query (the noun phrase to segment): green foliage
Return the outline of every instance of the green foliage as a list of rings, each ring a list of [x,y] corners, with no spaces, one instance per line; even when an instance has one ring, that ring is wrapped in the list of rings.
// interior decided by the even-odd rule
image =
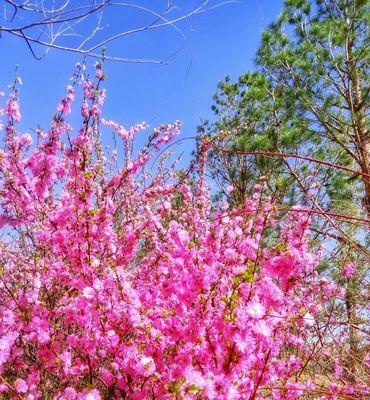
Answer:
[[[286,0],[281,16],[263,31],[260,46],[256,56],[256,70],[247,72],[234,83],[229,77],[219,84],[212,108],[217,116],[216,122],[204,126],[207,133],[213,135],[223,132],[222,139],[218,141],[218,145],[241,151],[267,151],[300,154],[361,170],[361,143],[355,140],[360,119],[366,118],[365,106],[368,99],[368,58],[367,49],[368,41],[367,28],[368,12],[366,1],[340,0],[313,1],[299,0]],[[342,171],[329,170],[326,166],[312,165],[308,168],[299,163],[277,158],[245,157],[244,162],[236,161],[237,156],[214,151],[211,160],[211,173],[221,186],[231,183],[243,190],[240,200],[251,191],[261,175],[267,176],[272,194],[283,201],[291,198],[293,187],[282,183],[281,173],[295,174],[309,186],[311,170],[318,169],[317,181],[325,181],[330,177],[330,184],[320,190],[325,192],[325,204],[341,208],[339,198],[356,206],[358,215],[362,212],[363,183],[361,178]],[[242,179],[247,174],[249,181],[246,185],[237,185],[236,181]],[[296,194],[302,198],[302,189],[295,178]],[[353,109],[357,100],[358,110]]]

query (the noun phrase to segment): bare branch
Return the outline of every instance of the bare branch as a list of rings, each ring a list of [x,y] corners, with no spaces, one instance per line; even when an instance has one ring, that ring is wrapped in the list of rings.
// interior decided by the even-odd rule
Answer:
[[[0,26],[0,34],[4,32],[25,41],[32,55],[37,59],[42,59],[50,49],[55,49],[80,54],[85,57],[101,59],[104,48],[113,42],[144,31],[169,27],[179,34],[183,43],[179,48],[191,47],[185,34],[178,25],[196,15],[236,1],[204,0],[195,3],[192,8],[178,7],[175,0],[159,1],[151,8],[130,1],[122,2],[110,0],[83,0],[79,2],[67,0],[62,1],[57,6],[53,0],[25,0],[21,1],[5,0],[2,18],[5,23]],[[125,62],[167,64],[163,59],[132,58],[119,54],[104,55],[105,60]],[[122,22],[136,21],[131,28],[120,31]],[[137,13],[138,18],[128,18],[127,9]],[[178,52],[163,58],[168,59]],[[44,48],[39,55],[39,48]]]

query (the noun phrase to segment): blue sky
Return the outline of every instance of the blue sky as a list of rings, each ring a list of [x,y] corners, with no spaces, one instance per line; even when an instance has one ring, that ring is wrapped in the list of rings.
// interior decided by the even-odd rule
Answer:
[[[194,135],[201,118],[212,118],[211,106],[212,98],[218,82],[228,74],[235,79],[248,69],[253,68],[253,60],[262,29],[275,19],[282,7],[283,0],[241,0],[193,17],[189,22],[179,25],[189,40],[189,45],[166,65],[111,63],[105,64],[107,96],[104,112],[105,117],[127,125],[145,120],[152,126],[176,120],[183,121],[182,137]],[[38,122],[45,127],[53,113],[59,98],[63,95],[74,65],[81,58],[77,55],[55,50],[51,51],[44,60],[38,61],[33,58],[25,43],[4,33],[0,41],[1,66],[0,83],[0,90],[6,89],[6,85],[12,80],[15,66],[19,65],[19,71],[24,83],[21,89],[21,102],[23,113],[22,129],[26,130],[35,127]],[[141,33],[117,42],[108,47],[108,52],[135,57],[166,57],[184,45],[183,39],[172,30],[168,28],[159,30]],[[111,22],[128,26],[137,24],[141,16],[133,12],[127,20],[116,14],[109,15]],[[198,2],[191,0],[183,0],[183,4],[189,6]],[[188,150],[192,148],[191,142],[185,142]]]

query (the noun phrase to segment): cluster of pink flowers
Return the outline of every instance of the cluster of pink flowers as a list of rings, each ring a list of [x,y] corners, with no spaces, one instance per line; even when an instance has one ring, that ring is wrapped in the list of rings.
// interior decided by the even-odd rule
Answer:
[[[103,151],[99,136],[100,108],[105,93],[99,86],[102,75],[99,66],[97,83],[82,76],[82,67],[61,103],[48,131],[38,133],[37,145],[32,145],[31,137],[19,135],[14,124],[19,118],[18,104],[14,99],[8,102],[4,148],[0,152],[0,261],[0,397],[6,399],[40,399],[81,400],[117,399],[181,399],[228,400],[297,399],[316,387],[312,381],[297,382],[297,377],[311,353],[308,338],[323,310],[322,298],[336,294],[337,289],[315,275],[317,257],[309,252],[309,221],[305,214],[282,218],[269,201],[263,203],[260,190],[238,210],[229,210],[226,204],[213,204],[200,166],[199,176],[192,180],[164,167],[154,173],[146,168],[148,161],[179,132],[179,123],[161,126],[150,135],[148,145],[134,157],[129,151],[121,161],[117,155],[112,159]],[[81,85],[83,92],[82,127],[73,138],[66,118],[74,101],[74,90]],[[126,144],[144,125],[126,129],[112,121],[103,123],[114,130]],[[323,395],[321,399],[334,399],[342,391],[339,380],[332,383],[336,389]],[[264,232],[274,226],[280,226],[280,235],[269,243]]]

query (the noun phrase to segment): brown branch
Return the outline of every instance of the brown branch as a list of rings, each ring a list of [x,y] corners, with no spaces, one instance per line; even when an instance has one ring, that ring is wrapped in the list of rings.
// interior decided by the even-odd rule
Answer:
[[[299,159],[327,166],[334,169],[338,169],[365,177],[370,178],[370,174],[358,170],[354,170],[350,168],[333,163],[326,161],[321,160],[306,156],[296,154],[275,152],[265,151],[243,151],[227,149],[219,146],[215,144],[211,141],[203,139],[205,143],[210,145],[217,150],[225,153],[239,155],[253,155],[257,156],[260,155],[270,157],[277,157],[292,158]]]

